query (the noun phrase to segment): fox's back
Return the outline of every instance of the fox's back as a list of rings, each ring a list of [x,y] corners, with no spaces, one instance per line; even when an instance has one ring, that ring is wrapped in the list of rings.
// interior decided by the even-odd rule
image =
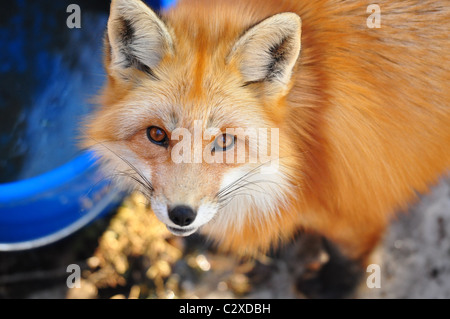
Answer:
[[[309,222],[322,224],[325,230],[330,227],[321,211],[339,213],[357,227],[362,222],[384,224],[390,215],[414,196],[414,191],[425,191],[429,183],[435,181],[450,164],[450,109],[448,105],[450,98],[450,73],[447,68],[450,45],[450,7],[442,1],[384,1],[379,3],[381,23],[373,28],[367,20],[371,14],[366,1],[202,1],[182,1],[169,17],[174,24],[177,36],[187,41],[181,51],[197,54],[185,57],[197,59],[188,64],[200,89],[203,81],[194,74],[203,74],[209,69],[213,78],[216,64],[224,63],[224,58],[236,38],[259,21],[280,12],[295,12],[302,18],[302,50],[292,78],[293,87],[286,97],[286,107],[281,109],[268,108],[267,116],[275,120],[296,141],[292,154],[303,154],[299,168],[303,173],[298,176],[303,187],[301,198],[310,204],[305,206],[316,212]],[[301,216],[308,221],[308,214]]]
[[[91,122],[88,134],[101,141],[111,141],[122,156],[136,161],[135,166],[151,177],[153,199],[160,191],[160,205],[154,205],[167,225],[173,225],[166,213],[170,203],[184,201],[194,207],[209,191],[212,203],[217,200],[221,187],[244,171],[224,166],[197,165],[195,171],[190,164],[177,166],[168,159],[169,144],[162,148],[143,133],[154,126],[167,133],[177,126],[191,129],[196,120],[228,127],[279,128],[283,171],[264,185],[265,197],[255,191],[247,202],[235,200],[236,204],[218,208],[201,223],[201,228],[220,240],[224,247],[247,251],[266,249],[281,238],[288,238],[300,227],[318,232],[342,245],[355,257],[368,252],[379,237],[390,216],[414,197],[415,191],[423,191],[450,167],[450,126],[448,53],[450,49],[450,7],[443,1],[384,1],[379,3],[379,25],[373,23],[367,1],[183,0],[163,15],[161,20],[140,2],[114,0],[108,27],[106,62],[109,79],[101,98],[102,108]],[[184,189],[190,189],[189,196],[177,196],[181,183]],[[113,156],[104,150],[99,150],[110,162]]]

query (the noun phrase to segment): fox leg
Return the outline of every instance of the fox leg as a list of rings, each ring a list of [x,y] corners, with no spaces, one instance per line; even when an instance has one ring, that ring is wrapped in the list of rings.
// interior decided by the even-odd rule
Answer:
[[[384,233],[386,228],[385,224],[380,223],[366,226],[362,226],[358,227],[354,225],[345,227],[343,224],[343,230],[336,229],[336,231],[324,235],[336,248],[343,256],[358,263],[363,267],[367,267],[370,263],[372,254],[374,251]]]
[[[384,229],[383,227],[364,228],[360,228],[355,231],[344,231],[345,227],[340,228],[332,228],[337,232],[328,232],[325,236],[311,235],[315,244],[309,241],[308,245],[318,251],[318,245],[321,245],[320,252],[316,254],[317,258],[308,260],[304,271],[296,277],[296,289],[304,295],[313,298],[343,298],[351,296],[361,281],[365,273],[366,268],[370,261],[371,254],[378,243]]]

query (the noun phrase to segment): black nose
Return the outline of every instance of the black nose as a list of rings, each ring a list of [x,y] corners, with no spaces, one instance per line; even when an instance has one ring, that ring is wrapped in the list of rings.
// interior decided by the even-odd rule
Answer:
[[[187,206],[179,205],[181,206],[176,206],[173,208],[169,210],[169,217],[171,221],[180,226],[185,226],[189,225],[195,220],[196,214],[193,209]]]

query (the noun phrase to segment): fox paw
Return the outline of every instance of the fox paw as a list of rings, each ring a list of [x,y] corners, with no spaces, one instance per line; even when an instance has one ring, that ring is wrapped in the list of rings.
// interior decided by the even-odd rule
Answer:
[[[295,289],[302,295],[308,298],[347,298],[351,296],[359,282],[363,273],[363,269],[361,265],[358,261],[351,260],[342,255],[336,247],[324,240],[324,250],[321,251],[317,259],[310,262],[305,266],[305,270],[296,278]]]

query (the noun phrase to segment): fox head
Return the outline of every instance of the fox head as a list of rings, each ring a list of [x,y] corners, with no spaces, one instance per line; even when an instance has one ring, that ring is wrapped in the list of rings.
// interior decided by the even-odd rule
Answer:
[[[183,236],[190,235],[200,228],[216,238],[242,231],[247,223],[258,223],[263,219],[275,218],[287,201],[294,184],[290,178],[294,169],[291,164],[292,142],[282,126],[284,100],[291,87],[291,77],[300,53],[301,20],[295,13],[282,13],[260,19],[242,21],[237,14],[229,14],[216,3],[215,8],[193,7],[180,3],[177,8],[168,12],[162,18],[139,0],[113,0],[105,38],[105,66],[107,73],[107,82],[99,99],[100,108],[89,118],[84,139],[84,146],[94,150],[100,157],[106,175],[111,176],[123,187],[140,189],[149,198],[153,211],[172,233]],[[269,156],[261,156],[261,150],[266,150]]]

